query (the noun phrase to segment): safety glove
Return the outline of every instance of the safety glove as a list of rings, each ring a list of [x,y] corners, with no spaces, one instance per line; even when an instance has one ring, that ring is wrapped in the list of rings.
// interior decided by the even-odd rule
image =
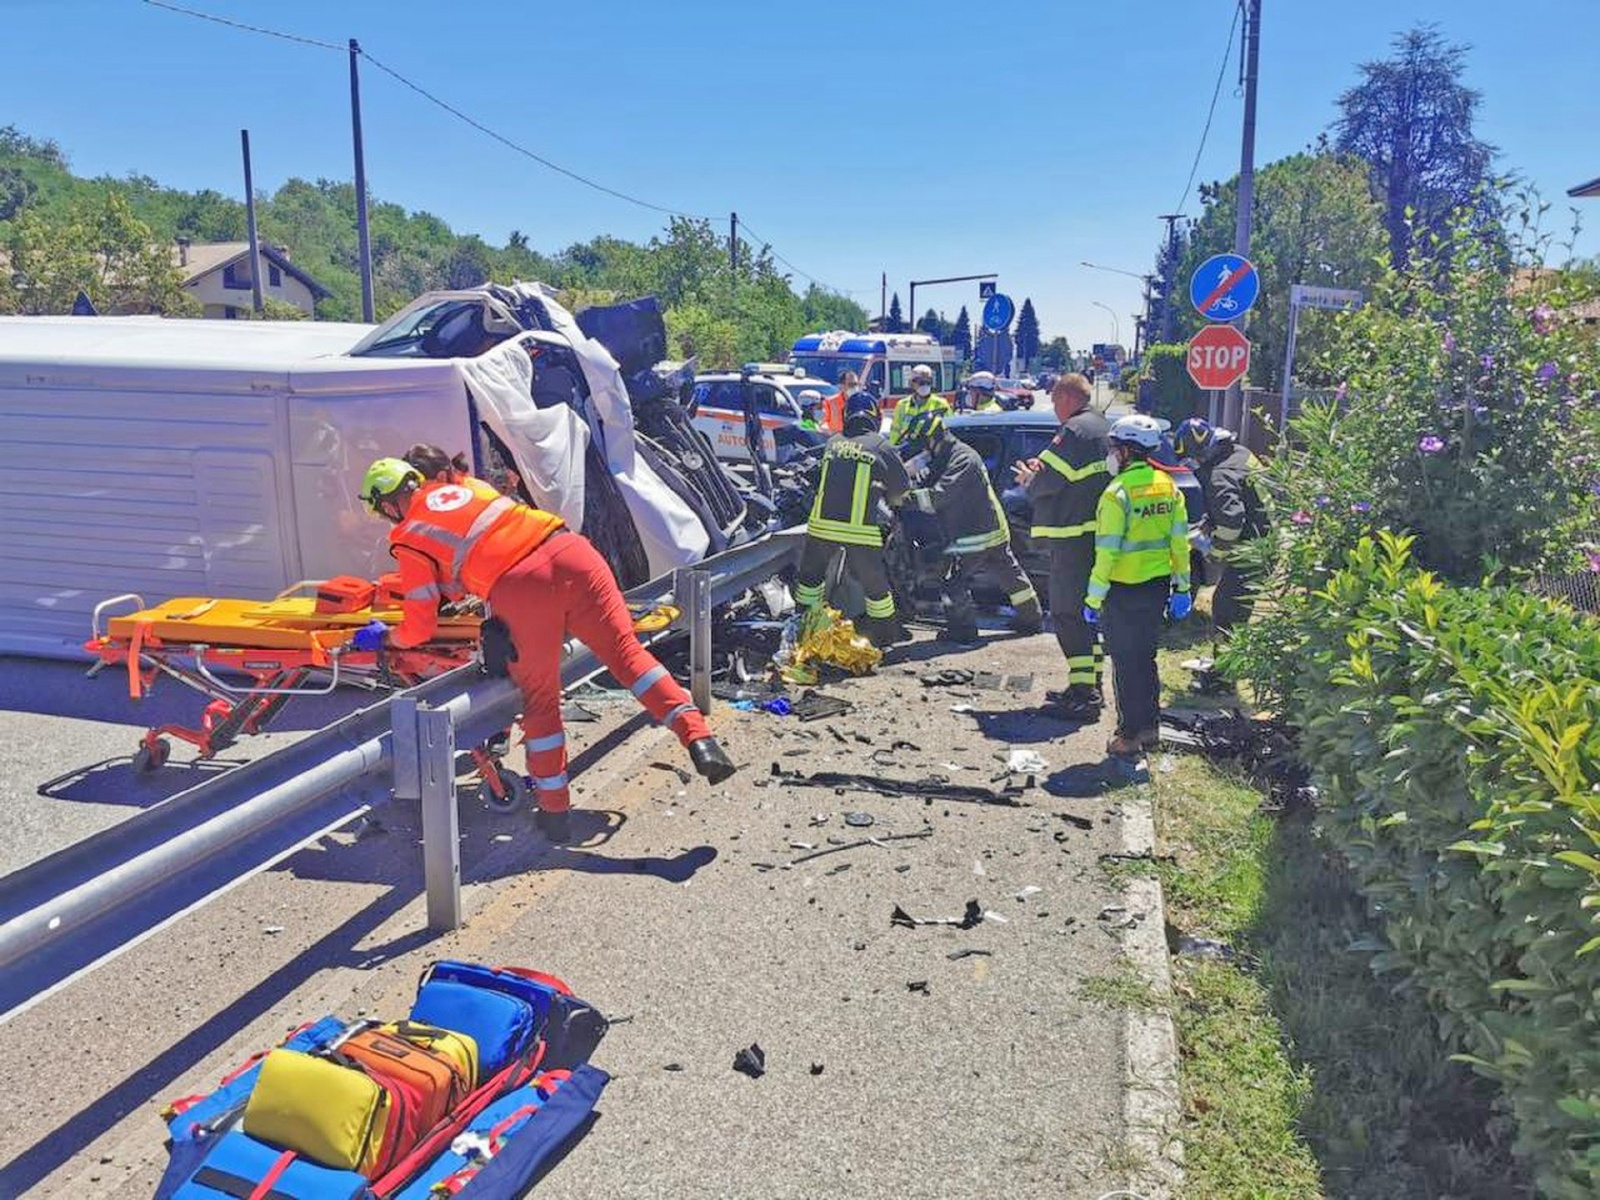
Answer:
[[[355,632],[350,641],[351,648],[358,651],[381,651],[384,647],[391,629],[384,621],[375,619]]]
[[[1183,592],[1174,592],[1170,597],[1168,607],[1168,614],[1174,621],[1184,621],[1192,612],[1192,595],[1188,592]]]

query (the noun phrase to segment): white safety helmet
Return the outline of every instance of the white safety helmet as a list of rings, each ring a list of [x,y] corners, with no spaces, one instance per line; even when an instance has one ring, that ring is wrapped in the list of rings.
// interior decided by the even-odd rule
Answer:
[[[798,393],[797,400],[802,411],[820,407],[823,401],[821,393],[813,389],[805,389]]]
[[[965,382],[965,386],[969,389],[986,392],[993,392],[996,388],[996,378],[992,372],[986,371],[978,371],[969,376]]]
[[[1144,414],[1131,414],[1120,418],[1112,425],[1109,434],[1109,441],[1131,444],[1152,452],[1160,447],[1163,435],[1170,427],[1170,422]]]
[[[924,364],[918,364],[911,369],[910,378],[913,383],[931,383],[934,378],[934,373],[930,365]]]

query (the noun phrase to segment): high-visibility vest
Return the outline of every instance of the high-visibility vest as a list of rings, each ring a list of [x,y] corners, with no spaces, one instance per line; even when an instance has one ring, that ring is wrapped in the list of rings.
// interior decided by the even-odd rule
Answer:
[[[885,491],[880,455],[891,452],[880,434],[870,433],[832,438],[823,456],[814,503],[807,524],[807,533],[814,539],[839,544],[878,547],[883,546],[883,533],[876,520],[876,498]]]
[[[950,402],[937,392],[931,393],[925,400],[914,393],[900,399],[892,412],[889,436],[890,443],[898,444],[905,436],[907,427],[912,419],[925,412],[935,411],[947,414],[951,412]]]
[[[422,555],[434,564],[441,588],[458,588],[485,599],[498,578],[565,525],[561,516],[531,507],[501,493],[485,482],[469,477],[459,483],[434,481],[423,484],[413,495],[405,519],[390,532],[390,548],[404,548]]]
[[[1177,591],[1190,590],[1187,516],[1184,499],[1170,476],[1153,468],[1147,461],[1132,462],[1108,483],[1097,507],[1094,562],[1087,594],[1088,606],[1098,609],[1113,584],[1139,584],[1170,576]]]
[[[842,433],[843,429],[845,404],[847,397],[842,390],[825,398],[823,402],[823,426],[832,433]]]

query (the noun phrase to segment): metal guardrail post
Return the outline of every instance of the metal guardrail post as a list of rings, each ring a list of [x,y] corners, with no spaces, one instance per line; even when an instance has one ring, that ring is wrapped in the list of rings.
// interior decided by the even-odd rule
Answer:
[[[684,615],[690,638],[690,697],[702,713],[709,714],[712,706],[711,679],[711,578],[705,572],[691,568],[680,568],[674,571],[673,581],[674,601]]]
[[[453,715],[448,709],[423,708],[418,711],[416,729],[424,853],[424,870],[429,930],[444,933],[458,929],[462,922],[460,878],[459,819],[455,778],[455,735]]]

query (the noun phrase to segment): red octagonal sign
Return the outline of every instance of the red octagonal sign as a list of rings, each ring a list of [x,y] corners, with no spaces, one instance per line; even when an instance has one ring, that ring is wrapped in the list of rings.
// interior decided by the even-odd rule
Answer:
[[[1188,346],[1187,370],[1198,387],[1205,389],[1226,389],[1243,377],[1249,368],[1250,341],[1231,325],[1213,325],[1202,329],[1193,337]]]

